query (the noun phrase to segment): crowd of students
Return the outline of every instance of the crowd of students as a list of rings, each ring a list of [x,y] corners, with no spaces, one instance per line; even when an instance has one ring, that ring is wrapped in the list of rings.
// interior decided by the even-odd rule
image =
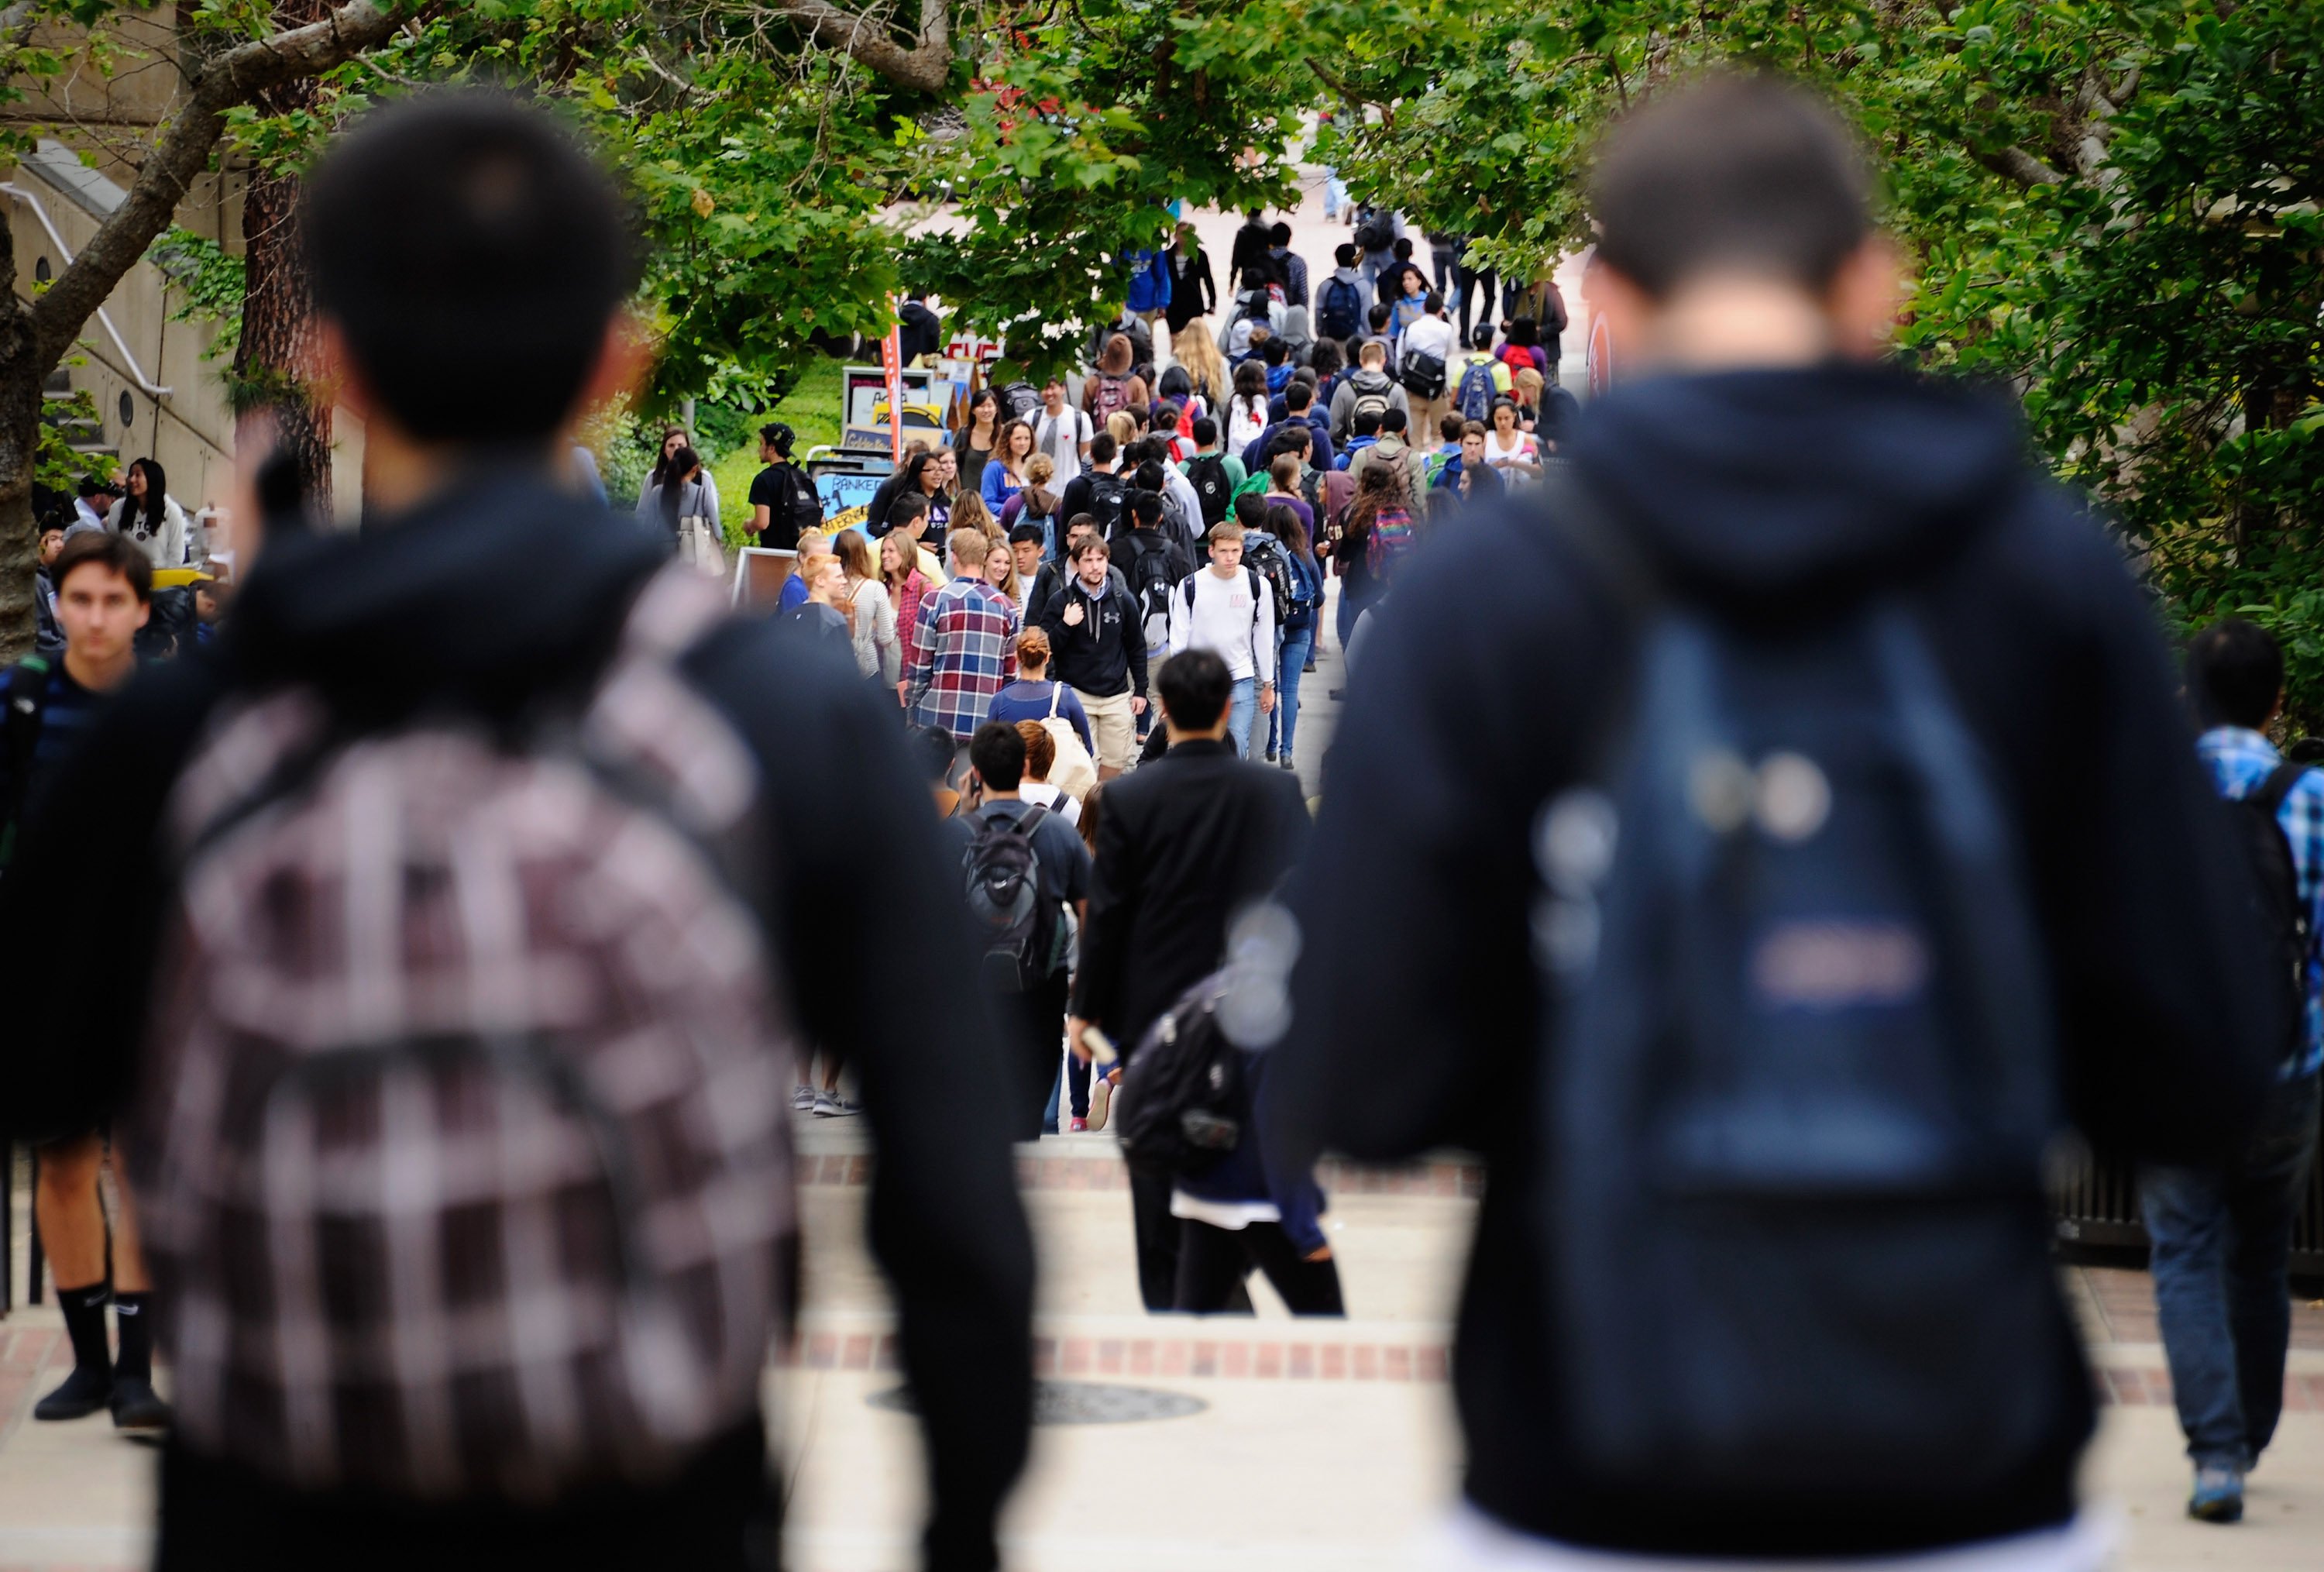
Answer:
[[[1605,309],[1643,373],[1577,424],[1554,395],[1554,328],[1513,317],[1465,365],[1394,216],[1360,212],[1323,290],[1368,283],[1367,334],[1309,340],[1305,264],[1256,217],[1236,242],[1232,322],[1170,318],[1192,257],[1154,257],[1134,317],[1099,336],[1085,375],[991,390],[954,442],[912,454],[859,531],[825,532],[783,425],[764,427],[752,526],[798,551],[778,614],[746,619],[674,555],[715,505],[684,432],[672,431],[633,521],[574,495],[564,433],[620,384],[631,274],[618,191],[548,120],[492,96],[418,96],[368,116],[309,177],[300,222],[337,367],[365,405],[375,484],[360,534],[271,533],[217,651],[138,670],[153,568],[133,529],[44,548],[63,652],[11,673],[0,986],[22,1002],[5,1117],[44,1151],[38,1215],[65,1298],[75,1371],[35,1411],[160,1429],[147,1315],[160,1309],[180,1410],[161,1467],[161,1564],[676,1562],[739,1572],[779,1552],[761,1380],[795,1244],[791,1112],[838,1113],[848,1066],[879,1148],[870,1217],[927,1454],[927,1567],[987,1572],[1030,1425],[1032,1254],[1010,1141],[1111,1123],[1129,1157],[1139,1291],[1150,1310],[1244,1311],[1254,1271],[1298,1314],[1345,1312],[1314,1161],[1475,1148],[1489,1169],[1452,1372],[1470,1457],[1446,1566],[1569,1567],[1574,1552],[1860,1563],[1943,1550],[1950,1567],[2096,1572],[2107,1537],[2076,1504],[2091,1396],[2048,1259],[2043,1162],[2066,1122],[2138,1159],[2197,1517],[2232,1520],[2281,1410],[2290,1216],[2315,1147],[2324,1031],[2324,785],[2275,753],[2282,653],[2247,623],[2208,629],[2174,683],[2141,596],[2087,511],[2035,473],[2006,404],[1878,364],[1897,294],[1862,158],[1828,107],[1782,84],[1737,77],[1659,95],[1602,150],[1591,192]],[[1333,575],[1354,682],[1317,814],[1293,771],[1299,688]],[[410,323],[509,324],[545,348],[484,385],[467,337]],[[110,1122],[140,1206],[106,1219],[95,1180]],[[1535,506],[1481,506],[1556,469],[1572,486]],[[783,1105],[788,1065],[821,1053],[826,1073]]]

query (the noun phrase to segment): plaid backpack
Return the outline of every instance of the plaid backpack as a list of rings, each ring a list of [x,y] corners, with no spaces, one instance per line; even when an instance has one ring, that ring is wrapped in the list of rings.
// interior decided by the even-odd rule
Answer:
[[[302,1488],[353,1487],[408,1499],[555,1499],[601,1480],[652,1480],[757,1410],[760,1380],[783,1305],[781,1242],[795,1230],[788,1105],[794,1049],[788,1006],[747,892],[760,845],[756,760],[725,720],[681,679],[674,661],[724,614],[724,589],[675,564],[647,582],[595,686],[519,729],[424,714],[393,729],[349,733],[312,689],[276,691],[219,714],[177,786],[167,820],[182,875],[165,937],[162,991],[132,1141],[149,1255],[171,1317],[180,1426],[198,1447]]]
[[[1376,580],[1388,578],[1407,555],[1416,542],[1414,523],[1410,513],[1401,504],[1391,504],[1379,507],[1372,522],[1366,545],[1368,569]]]

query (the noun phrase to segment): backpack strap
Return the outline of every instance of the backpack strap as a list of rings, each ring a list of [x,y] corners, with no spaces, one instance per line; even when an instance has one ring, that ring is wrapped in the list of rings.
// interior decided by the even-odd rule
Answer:
[[[2278,814],[2290,791],[2310,766],[2297,762],[2286,760],[2280,763],[2247,799],[2273,818]]]
[[[1064,685],[1060,682],[1052,680],[1052,693],[1047,719],[1057,719]]]

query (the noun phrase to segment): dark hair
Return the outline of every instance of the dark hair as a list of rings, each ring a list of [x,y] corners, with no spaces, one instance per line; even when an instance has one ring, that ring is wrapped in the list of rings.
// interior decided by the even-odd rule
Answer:
[[[1464,440],[1471,435],[1481,440],[1490,436],[1490,430],[1484,422],[1471,420],[1459,420],[1459,429],[1457,433],[1449,433],[1456,436],[1457,439]],[[1449,429],[1458,418],[1448,416],[1446,423]]]
[[[1254,359],[1246,359],[1238,365],[1233,375],[1232,395],[1241,397],[1264,397],[1266,391],[1266,373],[1263,365]]]
[[[1407,430],[1409,422],[1406,411],[1392,405],[1381,413],[1381,429],[1384,433],[1401,433]]]
[[[788,458],[796,441],[796,433],[788,424],[778,421],[765,424],[759,430],[762,444],[773,447],[778,452]]]
[[[1007,414],[997,390],[989,385],[978,390],[969,400],[965,412],[966,417],[962,429],[965,430],[973,429],[977,409],[989,401],[992,404],[994,433],[996,443]]]
[[[975,729],[968,746],[971,765],[989,790],[1012,792],[1021,784],[1026,761],[1026,743],[1013,723],[988,719]]]
[[[1076,561],[1090,551],[1094,550],[1110,559],[1111,550],[1102,534],[1097,532],[1094,521],[1089,514],[1077,515],[1066,532],[1069,540],[1075,530],[1086,527],[1089,532],[1066,553],[1068,561]]]
[[[1151,527],[1158,522],[1163,513],[1162,499],[1157,492],[1141,487],[1130,491],[1126,505],[1137,527]]]
[[[1462,438],[1469,422],[1458,413],[1448,413],[1440,420],[1440,434],[1443,440],[1450,442],[1458,442]]]
[[[916,490],[908,489],[900,493],[891,503],[889,513],[890,531],[932,511],[927,495]]]
[[[1314,441],[1312,429],[1304,422],[1287,424],[1277,433],[1269,446],[1270,462],[1273,458],[1288,456],[1296,457],[1312,451]]]
[[[99,495],[116,495],[120,494],[120,483],[105,479],[94,474],[83,476],[77,486],[77,494],[80,498],[87,499]]]
[[[87,531],[69,537],[49,571],[54,592],[61,596],[69,575],[78,569],[93,563],[126,579],[136,599],[144,605],[151,602],[152,587],[152,566],[143,551],[125,535],[99,531]]]
[[[2265,629],[2245,618],[2230,617],[2215,622],[2196,634],[2189,644],[2185,664],[2187,689],[2200,723],[2207,728],[2225,724],[2255,730],[2265,725],[2282,690],[2284,659],[2276,638]]]
[[[1489,323],[1480,322],[1476,327],[1471,336],[1471,347],[1478,351],[1491,351],[1496,329]]]
[[[1507,338],[1509,344],[1522,347],[1533,347],[1538,345],[1538,329],[1535,318],[1519,316],[1511,319],[1507,326]]]
[[[1414,253],[1414,245],[1408,236],[1400,236],[1394,241],[1391,247],[1392,255],[1399,262],[1409,262]]]
[[[1443,306],[1443,299],[1437,291],[1432,289],[1426,294],[1424,301],[1424,311],[1432,315],[1441,312]]]
[[[1376,300],[1367,313],[1369,324],[1376,332],[1388,322],[1393,313],[1393,307],[1388,302]]]
[[[682,425],[672,424],[663,428],[657,446],[655,461],[649,473],[648,481],[650,485],[659,485],[666,479],[670,460],[676,456],[669,451],[669,439],[674,436],[683,439],[680,445],[681,448],[690,448],[690,435]]]
[[[1233,685],[1227,665],[1220,654],[1206,649],[1191,649],[1166,659],[1156,674],[1154,683],[1167,718],[1176,728],[1191,732],[1204,732],[1215,726],[1225,712]]]
[[[1175,363],[1159,375],[1157,392],[1163,398],[1182,402],[1192,396],[1194,391],[1192,378],[1183,366]]]
[[[684,493],[686,477],[701,464],[701,458],[688,444],[669,456],[667,472],[657,483],[661,486],[658,500],[662,520],[674,535],[678,528],[678,512]]]
[[[603,171],[552,117],[488,89],[420,93],[365,115],[307,178],[300,223],[318,310],[339,323],[366,384],[400,426],[418,439],[475,444],[545,441],[572,414],[614,314],[635,284],[639,265],[619,193]],[[475,375],[480,351],[493,362],[493,375]]]
[[[932,785],[945,781],[951,772],[958,749],[956,741],[950,732],[940,726],[914,728],[910,735],[912,746],[921,762],[925,778]]]
[[[1120,448],[1110,431],[1099,430],[1093,436],[1090,447],[1090,455],[1093,464],[1101,466],[1110,462],[1117,457]]]
[[[1216,443],[1220,438],[1217,422],[1208,415],[1195,418],[1192,424],[1193,437],[1198,448],[1207,448]]]
[[[1252,265],[1245,269],[1242,277],[1242,288],[1246,291],[1256,291],[1265,295],[1272,280],[1270,272],[1263,266]]]
[[[1287,222],[1278,220],[1270,227],[1268,236],[1271,245],[1287,246],[1292,239],[1292,230]]]
[[[1381,424],[1381,411],[1367,408],[1359,408],[1351,417],[1351,427],[1354,433],[1360,436],[1377,436]]]
[[[1359,248],[1352,243],[1342,243],[1335,247],[1333,254],[1335,265],[1343,268],[1351,268],[1356,264],[1360,253]]]
[[[1131,478],[1131,483],[1135,487],[1158,495],[1165,487],[1167,479],[1163,464],[1150,456],[1142,458]]]
[[[1046,544],[1047,533],[1041,526],[1036,523],[1019,522],[1011,528],[1007,537],[1011,545],[1025,543]]]
[[[1268,504],[1261,494],[1255,492],[1246,492],[1235,497],[1231,504],[1233,514],[1239,523],[1246,530],[1258,530],[1263,528]]]
[[[1342,347],[1334,340],[1325,338],[1318,341],[1311,351],[1311,367],[1318,381],[1335,374],[1345,365],[1345,358]]]
[[[1674,90],[1665,88],[1613,127],[1594,153],[1586,206],[1600,227],[1597,257],[1652,296],[1665,297],[1696,276],[1721,268],[1770,275],[1820,294],[1871,230],[1872,171],[1849,129],[1824,101],[1795,85],[1765,74],[1719,73]]]
[[[1284,542],[1286,550],[1296,555],[1304,556],[1309,551],[1306,532],[1296,511],[1282,503],[1268,505],[1264,516],[1263,528]]]
[[[1279,366],[1287,360],[1289,354],[1288,341],[1279,338],[1271,338],[1259,347],[1259,358],[1269,367]]]
[[[1304,382],[1296,378],[1285,388],[1284,396],[1286,413],[1303,411],[1312,405],[1314,396],[1314,385],[1310,382]]]
[[[167,482],[163,467],[149,457],[132,460],[126,471],[143,472],[146,482],[146,495],[141,510],[135,499],[128,495],[125,472],[122,489],[123,505],[122,533],[143,540],[158,535],[166,518]],[[142,511],[143,522],[138,522]]]

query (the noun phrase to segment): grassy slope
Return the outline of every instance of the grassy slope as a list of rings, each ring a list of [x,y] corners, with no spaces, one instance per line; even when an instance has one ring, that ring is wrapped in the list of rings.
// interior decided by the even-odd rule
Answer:
[[[841,362],[817,356],[791,392],[766,418],[791,424],[797,434],[796,452],[802,457],[813,447],[836,442],[840,425]],[[722,521],[731,541],[750,514],[748,497],[751,483],[762,466],[754,441],[722,457],[712,467],[721,504]]]

